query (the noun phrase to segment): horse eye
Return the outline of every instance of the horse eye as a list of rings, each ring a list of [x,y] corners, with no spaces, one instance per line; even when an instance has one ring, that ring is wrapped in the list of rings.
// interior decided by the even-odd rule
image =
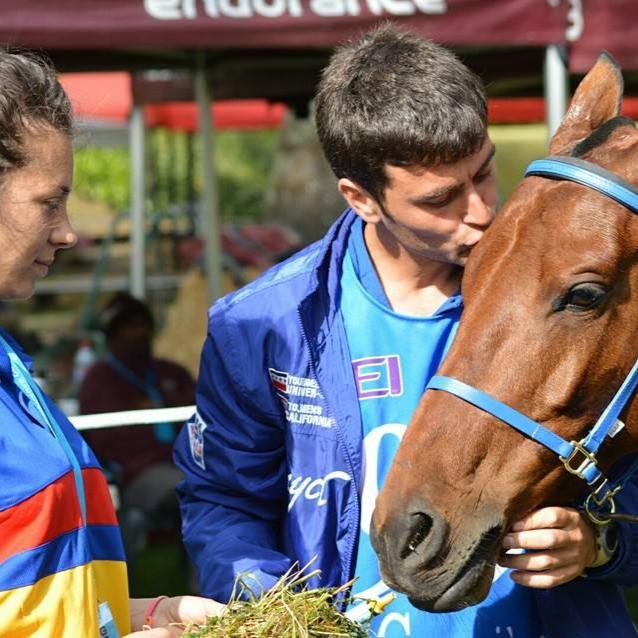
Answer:
[[[573,286],[564,296],[559,302],[557,310],[568,310],[576,312],[590,310],[601,304],[605,297],[608,291],[606,287],[597,283],[584,283]]]

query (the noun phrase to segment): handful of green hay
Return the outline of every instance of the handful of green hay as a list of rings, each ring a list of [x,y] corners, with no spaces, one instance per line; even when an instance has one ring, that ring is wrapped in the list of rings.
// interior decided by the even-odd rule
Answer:
[[[281,577],[274,587],[260,596],[255,596],[244,580],[239,579],[235,589],[240,591],[228,604],[221,616],[210,617],[205,625],[187,627],[181,638],[324,638],[328,637],[347,638],[366,638],[370,635],[366,627],[347,618],[334,604],[335,597],[349,588],[352,583],[348,583],[340,587],[309,589],[306,581],[318,574],[319,569],[305,574],[303,569],[297,572],[290,571]],[[247,594],[248,600],[240,599]]]

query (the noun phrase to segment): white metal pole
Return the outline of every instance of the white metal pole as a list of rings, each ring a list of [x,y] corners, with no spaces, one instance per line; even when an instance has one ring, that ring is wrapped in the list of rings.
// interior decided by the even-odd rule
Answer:
[[[201,148],[202,192],[201,203],[199,207],[199,230],[204,238],[205,246],[204,260],[209,292],[212,302],[222,296],[222,268],[218,197],[213,151],[213,128],[211,116],[211,98],[204,56],[200,54],[195,79],[195,91],[199,109],[199,136]]]
[[[165,422],[175,422],[186,421],[192,416],[196,408],[195,404],[181,407],[135,410],[93,414],[71,416],[70,420],[78,430],[85,430],[109,427],[121,427],[133,425],[150,424]]]
[[[561,45],[550,45],[546,47],[545,56],[544,79],[544,87],[546,110],[546,120],[550,139],[556,131],[566,111],[568,96],[568,86],[569,76],[568,72],[565,47]]]
[[[131,243],[130,264],[130,293],[140,299],[145,299],[145,208],[146,190],[145,167],[145,127],[143,107],[139,105],[135,105],[132,110],[130,120],[130,151],[131,175],[130,238]]]

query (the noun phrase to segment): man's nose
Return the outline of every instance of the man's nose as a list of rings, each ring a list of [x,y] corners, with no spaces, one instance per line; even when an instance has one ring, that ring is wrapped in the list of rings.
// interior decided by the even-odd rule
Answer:
[[[467,225],[483,228],[486,228],[490,223],[494,214],[493,208],[487,205],[482,197],[477,191],[473,191],[469,196],[466,214],[464,220]]]

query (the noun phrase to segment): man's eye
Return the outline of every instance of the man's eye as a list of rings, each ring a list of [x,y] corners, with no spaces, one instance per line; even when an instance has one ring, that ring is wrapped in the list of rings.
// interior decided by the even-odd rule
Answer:
[[[458,194],[455,192],[451,193],[444,194],[438,197],[434,197],[425,201],[424,202],[424,206],[432,208],[441,208],[446,206],[452,202]]]
[[[428,202],[428,206],[435,208],[441,208],[449,204],[451,200],[448,196],[444,198],[439,200],[430,201]]]
[[[588,283],[578,284],[572,287],[559,301],[557,305],[556,310],[560,311],[565,310],[576,312],[591,310],[599,306],[605,299],[609,291],[603,284],[589,282]]]
[[[57,211],[60,207],[62,202],[58,199],[53,199],[55,200],[48,200],[44,203],[48,211],[53,212]]]
[[[488,170],[479,174],[478,174],[474,177],[474,181],[479,183],[483,181],[488,178],[491,174],[491,170]]]

